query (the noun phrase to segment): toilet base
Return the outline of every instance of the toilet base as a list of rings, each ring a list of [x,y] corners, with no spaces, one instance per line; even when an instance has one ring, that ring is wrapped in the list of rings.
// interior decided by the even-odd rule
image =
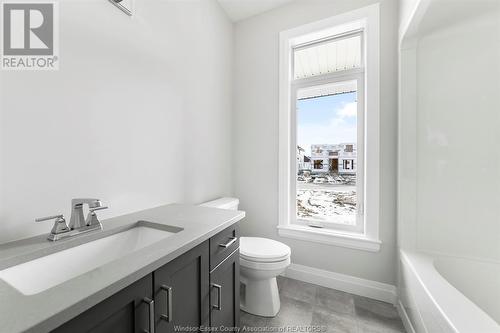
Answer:
[[[277,282],[275,277],[269,279],[255,280],[249,280],[241,277],[240,282],[244,285],[244,289],[240,299],[240,309],[254,315],[268,317],[275,317],[280,309],[280,301]]]

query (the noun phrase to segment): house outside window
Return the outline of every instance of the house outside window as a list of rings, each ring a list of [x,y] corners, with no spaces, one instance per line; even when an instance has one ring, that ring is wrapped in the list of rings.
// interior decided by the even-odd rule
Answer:
[[[378,251],[380,244],[378,237],[378,180],[379,69],[379,9],[377,4],[280,33],[280,210],[279,233],[282,236],[373,251]],[[301,147],[313,163],[305,178],[303,172],[287,161],[297,158],[295,149],[289,149],[297,146]]]

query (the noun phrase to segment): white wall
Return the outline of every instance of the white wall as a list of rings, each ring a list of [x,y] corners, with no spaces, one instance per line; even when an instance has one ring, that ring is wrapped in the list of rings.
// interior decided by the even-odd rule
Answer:
[[[61,0],[60,5],[60,70],[53,72],[0,72],[0,242],[50,231],[51,222],[34,224],[34,217],[63,213],[69,218],[71,198],[85,196],[101,198],[111,208],[99,214],[104,218],[172,202],[198,202],[230,194],[231,133],[232,25],[215,0],[168,1],[164,0],[135,1],[135,15],[132,20],[105,0]]]
[[[279,32],[377,2],[373,0],[301,0],[238,23],[235,27],[235,81],[233,128],[233,162],[234,176],[233,181],[234,195],[240,198],[242,207],[247,213],[246,223],[241,224],[243,234],[273,238],[292,246],[292,262],[387,283],[395,283],[396,250],[395,243],[396,225],[396,190],[397,98],[397,50],[398,8],[396,0],[381,0],[381,118],[380,219],[380,237],[383,242],[380,253],[373,253],[284,238],[277,236],[278,214],[278,104]]]
[[[399,30],[400,38],[403,32],[403,31],[408,25],[412,15],[417,5],[420,0],[399,0]]]

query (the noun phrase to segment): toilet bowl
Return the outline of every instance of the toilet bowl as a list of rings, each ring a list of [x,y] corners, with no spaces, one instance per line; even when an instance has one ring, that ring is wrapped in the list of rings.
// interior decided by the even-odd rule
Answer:
[[[276,277],[284,271],[290,264],[290,256],[291,252],[290,247],[277,241],[265,238],[255,237],[240,237],[240,281],[241,285],[240,292],[240,308],[244,311],[259,316],[272,317],[276,316],[280,308],[280,301]],[[213,201],[202,203],[201,206],[235,210],[238,209],[239,200],[235,198],[221,198]]]
[[[284,244],[270,239],[255,237],[240,237],[240,281],[242,285],[240,297],[240,308],[244,311],[258,316],[273,317],[279,312],[280,306],[280,301],[276,277],[284,271],[290,264],[290,248]]]

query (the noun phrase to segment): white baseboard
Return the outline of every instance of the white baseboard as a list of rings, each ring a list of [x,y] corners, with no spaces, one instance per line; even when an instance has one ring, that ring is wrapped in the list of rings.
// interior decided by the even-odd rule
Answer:
[[[398,300],[396,307],[397,307],[398,313],[402,321],[407,333],[416,333],[416,332],[413,326],[405,309],[402,303]]]
[[[397,300],[396,287],[392,285],[338,273],[292,263],[282,275],[294,279],[346,292],[353,294],[370,298],[390,303],[395,304]]]

